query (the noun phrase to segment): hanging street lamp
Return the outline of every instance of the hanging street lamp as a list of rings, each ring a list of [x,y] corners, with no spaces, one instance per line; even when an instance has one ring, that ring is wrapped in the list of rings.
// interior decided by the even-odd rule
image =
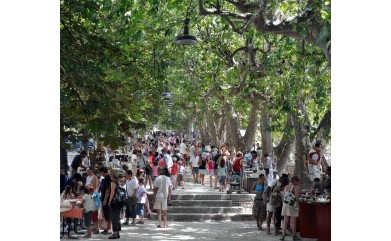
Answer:
[[[187,16],[185,20],[184,30],[184,34],[182,35],[177,36],[176,39],[175,43],[179,45],[192,45],[197,43],[197,40],[195,36],[189,34],[189,24],[190,20]]]

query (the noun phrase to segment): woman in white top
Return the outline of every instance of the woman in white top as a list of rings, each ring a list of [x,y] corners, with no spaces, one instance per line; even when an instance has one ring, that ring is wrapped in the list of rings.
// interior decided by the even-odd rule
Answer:
[[[286,204],[285,199],[284,200],[281,215],[284,216],[283,228],[283,232],[281,240],[283,241],[285,238],[286,231],[289,218],[290,218],[290,225],[292,232],[294,241],[298,241],[302,239],[296,236],[296,219],[299,215],[299,211],[298,207],[296,207],[292,206],[287,203]],[[284,192],[284,197],[285,197],[286,197],[288,193],[293,193],[294,195],[294,201],[292,200],[291,202],[296,202],[296,206],[298,205],[299,195],[299,191],[298,187],[299,179],[296,175],[291,178],[291,183],[285,187]]]

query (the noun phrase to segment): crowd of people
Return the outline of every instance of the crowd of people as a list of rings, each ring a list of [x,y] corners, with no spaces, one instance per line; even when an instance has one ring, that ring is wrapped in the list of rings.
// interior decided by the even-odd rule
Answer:
[[[170,204],[172,191],[180,187],[185,188],[184,178],[187,165],[190,170],[193,183],[203,185],[208,181],[211,188],[226,193],[231,175],[243,176],[245,169],[251,170],[255,173],[261,169],[265,170],[251,188],[251,192],[256,194],[253,207],[253,213],[258,229],[262,229],[262,223],[266,220],[267,228],[267,234],[271,234],[270,225],[274,216],[274,235],[280,235],[281,223],[283,219],[282,237],[284,241],[290,218],[289,228],[293,235],[293,240],[301,240],[296,235],[296,219],[299,210],[281,201],[276,203],[276,199],[282,200],[287,193],[292,193],[298,201],[298,187],[299,179],[296,175],[290,178],[287,174],[283,174],[278,178],[276,174],[275,165],[268,153],[262,153],[259,144],[253,146],[252,150],[241,152],[224,144],[219,147],[194,141],[186,141],[182,135],[165,135],[165,133],[153,132],[145,136],[145,140],[139,139],[133,146],[128,154],[127,162],[118,169],[104,167],[100,168],[99,173],[94,173],[92,166],[84,166],[87,152],[83,151],[73,159],[71,166],[71,178],[66,175],[65,170],[61,168],[60,186],[61,202],[81,196],[79,204],[84,206],[85,218],[85,224],[88,228],[85,237],[100,233],[111,234],[108,239],[115,239],[120,237],[121,225],[144,225],[144,217],[151,213],[151,206],[157,210],[159,223],[158,228],[165,228],[167,224],[167,209]],[[307,163],[313,183],[313,192],[331,192],[331,183],[329,179],[321,180],[320,172],[316,168],[320,161],[319,144],[311,152]],[[112,204],[115,193],[118,187],[123,187],[126,191],[127,201],[122,209]],[[148,185],[149,190],[153,190],[153,199],[150,205],[147,195]],[[85,178],[76,171],[79,167],[86,168],[86,174]],[[90,225],[91,220],[93,224],[93,231]],[[67,220],[69,228],[71,221]],[[123,176],[125,181],[121,182]],[[328,173],[329,178],[332,173]],[[205,176],[209,176],[209,180]],[[279,194],[280,198],[276,198]]]

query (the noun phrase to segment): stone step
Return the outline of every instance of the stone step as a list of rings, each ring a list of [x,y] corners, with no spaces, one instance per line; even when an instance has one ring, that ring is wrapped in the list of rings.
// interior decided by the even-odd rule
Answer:
[[[215,193],[209,194],[211,193],[205,194],[200,193],[194,194],[173,194],[171,198],[173,200],[213,200],[217,201],[222,200],[231,200],[235,202],[242,201],[253,201],[255,196],[255,194],[249,194],[243,191],[242,192],[241,194],[236,194],[238,193],[234,192],[231,194],[227,194],[226,192],[220,193]],[[153,194],[149,193],[148,194],[148,198],[151,202],[153,198]]]
[[[235,221],[253,221],[254,219],[251,213],[236,214],[228,213],[219,214],[203,213],[172,213],[168,212],[168,221],[185,221],[183,222],[190,221],[211,221],[209,220],[220,221],[226,220]],[[157,214],[155,213],[151,213],[150,221],[151,220],[157,220]]]
[[[172,195],[172,200],[230,200],[230,196],[226,194],[211,194],[207,195],[203,194],[185,194],[179,195],[181,194],[175,195],[176,194]]]
[[[169,206],[168,208],[168,212],[171,213],[179,213],[177,214],[186,213],[194,213],[192,214],[201,213],[210,213],[214,214],[231,213],[237,213],[235,214],[245,213],[245,208],[243,207],[219,207],[191,206]]]
[[[231,207],[232,205],[232,201],[230,200],[172,200],[171,202],[171,206],[193,206],[212,207]]]

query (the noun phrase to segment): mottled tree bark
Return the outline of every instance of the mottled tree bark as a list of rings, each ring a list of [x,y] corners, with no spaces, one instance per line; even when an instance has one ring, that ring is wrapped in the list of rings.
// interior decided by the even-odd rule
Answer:
[[[292,132],[294,126],[293,119],[293,115],[291,114],[289,115],[288,116],[287,121],[284,133],[279,144],[274,150],[275,162],[276,160],[277,164],[278,175],[281,175],[284,168],[289,158],[292,151],[294,140],[294,135],[293,130]]]
[[[219,142],[218,146],[222,146],[220,145],[226,142],[226,113],[225,108],[222,108],[222,112],[220,117],[218,121],[218,129],[217,133],[219,141]]]
[[[311,185],[311,181],[308,174],[308,170],[305,167],[305,163],[307,158],[307,154],[310,148],[309,140],[307,135],[309,130],[309,121],[304,103],[298,103],[296,112],[294,114],[294,118],[295,140],[295,152],[296,150],[295,159],[295,167],[294,174],[300,177],[299,189],[309,189]]]
[[[227,102],[226,104],[225,102],[226,112],[226,138],[228,143],[230,147],[242,147],[245,145],[244,144],[241,137],[238,120],[233,115],[234,110],[231,104]]]
[[[247,150],[251,150],[251,146],[252,146],[255,140],[255,136],[257,127],[259,120],[258,116],[260,111],[259,100],[255,98],[254,97],[251,101],[251,108],[248,123],[245,134],[244,138],[243,136],[245,148]]]
[[[264,99],[261,104],[261,118],[260,122],[261,130],[262,153],[262,155],[266,153],[270,154],[271,155],[273,150],[272,139],[272,134],[269,129],[271,125],[271,121],[268,112],[268,102]]]
[[[212,145],[216,145],[217,141],[217,135],[216,128],[215,124],[214,117],[212,114],[212,111],[210,111],[207,99],[205,99],[205,111],[207,126],[208,135]]]
[[[315,138],[316,142],[321,144],[321,151],[322,155],[321,160],[322,166],[326,168],[328,167],[328,164],[323,154],[325,150],[327,145],[328,145],[331,138],[330,133],[331,135],[331,110],[328,110],[323,117],[317,129],[316,137]]]

